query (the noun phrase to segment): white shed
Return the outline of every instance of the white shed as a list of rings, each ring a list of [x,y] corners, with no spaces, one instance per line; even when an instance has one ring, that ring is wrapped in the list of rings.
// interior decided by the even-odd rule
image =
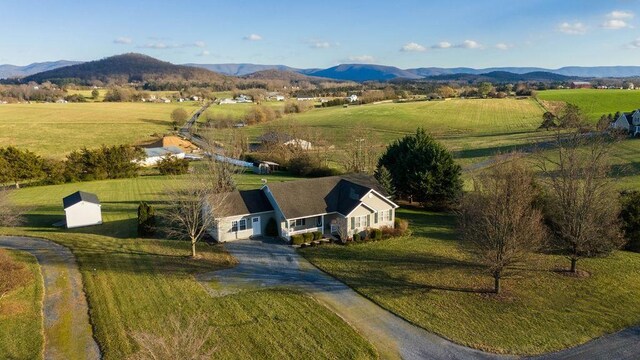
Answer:
[[[66,219],[66,228],[74,228],[102,224],[101,205],[98,198],[95,194],[79,191],[63,198],[63,203]]]
[[[145,159],[139,163],[143,166],[153,166],[155,165],[166,157],[173,157],[179,159],[185,159],[185,152],[177,146],[166,146],[164,147],[144,148],[145,155]]]

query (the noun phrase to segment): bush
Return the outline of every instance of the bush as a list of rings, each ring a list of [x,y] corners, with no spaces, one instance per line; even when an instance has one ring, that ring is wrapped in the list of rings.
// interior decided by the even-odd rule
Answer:
[[[382,239],[382,230],[378,229],[372,229],[371,231],[370,238],[373,240],[378,240]]]
[[[387,239],[395,236],[395,229],[389,226],[384,226],[380,228],[381,234],[383,239]]]
[[[360,241],[360,235],[359,233],[355,233],[353,236],[353,241]]]
[[[409,225],[407,220],[401,219],[396,217],[394,220],[394,224],[395,236],[402,236],[407,234],[408,232],[408,225]]]
[[[291,244],[294,245],[300,245],[304,243],[304,238],[301,234],[291,235]]]
[[[313,240],[320,240],[322,237],[322,232],[316,231],[312,233],[313,235]]]
[[[137,229],[139,237],[147,237],[153,235],[155,231],[156,220],[155,215],[155,211],[152,206],[145,202],[140,202],[138,209],[138,224]]]
[[[278,230],[276,221],[274,218],[270,218],[267,222],[266,226],[265,227],[265,234],[268,236],[274,237],[278,236]]]
[[[312,233],[306,233],[302,234],[303,237],[305,242],[308,243],[314,240],[314,234]]]
[[[361,240],[362,239],[364,241],[369,240],[370,233],[368,232],[370,231],[365,230],[360,233]]]
[[[171,156],[166,156],[159,161],[157,165],[159,171],[161,175],[178,175],[187,174],[189,167],[189,161],[185,159],[181,159]]]

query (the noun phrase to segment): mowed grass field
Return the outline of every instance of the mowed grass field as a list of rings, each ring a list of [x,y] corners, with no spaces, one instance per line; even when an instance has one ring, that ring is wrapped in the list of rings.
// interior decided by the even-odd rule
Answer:
[[[229,359],[264,358],[307,358],[311,359],[342,358],[365,359],[378,357],[375,348],[337,316],[308,296],[285,289],[252,290],[219,298],[212,298],[194,278],[196,274],[234,266],[236,261],[219,245],[198,244],[199,260],[189,259],[190,244],[184,241],[170,240],[136,239],[136,210],[140,200],[147,200],[160,210],[165,200],[163,193],[167,186],[188,186],[182,180],[156,176],[147,176],[133,179],[111,180],[18,189],[11,197],[17,204],[29,208],[26,227],[0,230],[4,234],[17,234],[47,238],[69,247],[76,256],[82,275],[96,337],[106,359],[123,359],[135,354],[140,348],[134,337],[142,333],[163,339],[177,335],[168,324],[177,320],[183,329],[192,324],[199,335],[212,331],[202,351],[213,351],[214,357]],[[63,218],[61,197],[77,190],[95,192],[101,200],[104,225],[74,230],[53,228],[49,225]],[[248,174],[239,176],[237,183],[242,189],[259,187],[263,176]],[[288,177],[268,176],[269,181],[285,181]]]
[[[596,337],[640,323],[640,254],[622,251],[614,252],[610,257],[580,260],[577,267],[592,274],[587,278],[573,278],[554,271],[568,268],[569,262],[564,256],[540,255],[517,276],[503,280],[503,298],[496,298],[486,292],[492,288],[492,278],[475,263],[464,250],[456,235],[454,217],[444,214],[402,209],[397,216],[410,220],[413,236],[347,246],[335,245],[302,249],[302,254],[315,264],[390,311],[430,331],[461,344],[493,352],[517,354],[536,354],[558,350],[586,342]]]
[[[42,299],[43,295],[43,283],[40,269],[35,257],[26,252],[0,248],[0,252],[7,252],[14,262],[24,264],[27,268],[27,275],[24,285],[10,292],[0,300],[0,358],[7,359],[40,359],[44,356],[42,352],[43,338]]]
[[[152,135],[165,133],[171,130],[170,112],[179,107],[185,108],[190,113],[198,109],[199,105],[193,102],[177,104],[125,103],[78,103],[56,104],[49,103],[11,104],[0,105],[0,143],[4,146],[12,145],[24,149],[28,149],[39,155],[61,159],[69,152],[85,147],[93,148],[102,145],[132,144],[142,141],[148,141],[153,139]]]
[[[601,89],[559,89],[557,90],[551,90],[541,91],[537,93],[537,97],[542,100],[549,101],[560,101],[577,105],[593,122],[597,121],[602,115],[613,114],[618,111],[623,112],[628,112],[640,108],[640,90]]]

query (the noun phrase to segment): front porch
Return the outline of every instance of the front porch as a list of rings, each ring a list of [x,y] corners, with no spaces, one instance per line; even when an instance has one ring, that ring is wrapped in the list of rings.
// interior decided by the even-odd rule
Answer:
[[[338,218],[342,216],[333,212],[332,214],[326,214],[294,219],[288,219],[283,223],[282,234],[288,239],[293,235],[315,232],[321,232],[325,236],[330,236],[338,233]]]

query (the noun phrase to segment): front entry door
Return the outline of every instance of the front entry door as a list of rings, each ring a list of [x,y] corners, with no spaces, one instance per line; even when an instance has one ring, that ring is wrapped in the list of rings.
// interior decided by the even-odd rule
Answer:
[[[253,217],[252,219],[252,223],[253,235],[256,236],[261,235],[261,224],[260,217]]]

